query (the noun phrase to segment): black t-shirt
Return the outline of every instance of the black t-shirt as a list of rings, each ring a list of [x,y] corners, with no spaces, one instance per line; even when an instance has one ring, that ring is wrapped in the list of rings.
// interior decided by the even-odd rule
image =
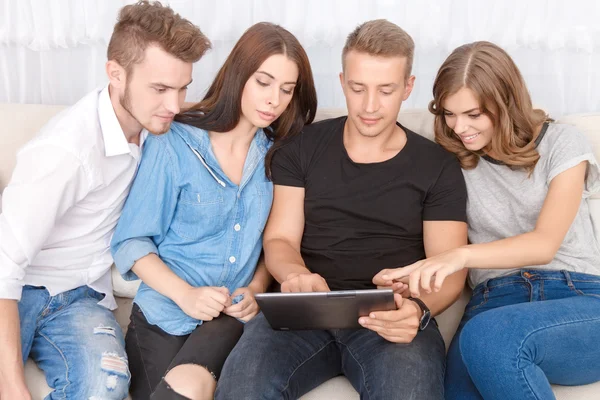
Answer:
[[[406,133],[407,141],[403,149],[391,159],[378,163],[360,164],[352,161],[343,144],[343,134],[346,116],[319,122],[305,127],[303,132],[275,153],[272,164],[273,184],[305,188],[305,224],[301,247],[301,254],[309,270],[324,277],[332,290],[364,289],[373,288],[372,277],[382,269],[402,267],[424,258],[423,220],[441,220],[466,221],[466,187],[459,164],[455,157],[436,144],[401,126]]]

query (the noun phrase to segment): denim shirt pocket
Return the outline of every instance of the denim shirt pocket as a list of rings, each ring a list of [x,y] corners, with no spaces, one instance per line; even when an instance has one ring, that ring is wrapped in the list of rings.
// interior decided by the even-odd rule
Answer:
[[[224,216],[224,196],[222,190],[216,189],[206,190],[201,192],[191,191],[181,189],[171,228],[180,237],[194,240],[198,240],[209,235],[215,235],[220,231]]]

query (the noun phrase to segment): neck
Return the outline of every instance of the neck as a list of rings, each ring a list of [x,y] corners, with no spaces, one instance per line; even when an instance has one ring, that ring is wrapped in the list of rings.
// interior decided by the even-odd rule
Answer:
[[[403,147],[406,142],[406,137],[405,133],[400,127],[395,124],[386,127],[382,132],[375,136],[366,136],[361,134],[348,117],[344,129],[344,145],[348,154],[356,161],[363,160],[359,162],[377,162],[389,159],[396,155]]]
[[[258,129],[258,128],[248,122],[242,117],[236,127],[232,131],[220,133],[218,132],[209,132],[209,136],[212,143],[216,142],[227,147],[232,151],[239,149],[248,149]]]
[[[118,121],[128,142],[140,145],[139,143],[140,134],[143,128],[139,122],[122,106],[118,93],[109,84],[109,96]]]

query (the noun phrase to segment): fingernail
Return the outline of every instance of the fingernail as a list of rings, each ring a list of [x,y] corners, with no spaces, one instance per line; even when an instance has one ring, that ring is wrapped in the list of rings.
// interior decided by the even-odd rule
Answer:
[[[359,321],[360,324],[363,325],[366,323],[366,320],[362,318],[360,318]]]

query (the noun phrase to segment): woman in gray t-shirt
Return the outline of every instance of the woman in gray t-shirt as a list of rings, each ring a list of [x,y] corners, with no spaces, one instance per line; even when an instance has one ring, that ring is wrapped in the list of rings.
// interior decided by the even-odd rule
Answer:
[[[554,399],[550,384],[577,385],[600,381],[600,251],[589,210],[589,197],[600,189],[600,172],[591,147],[584,135],[572,126],[553,123],[543,111],[534,109],[522,76],[511,58],[504,50],[489,42],[475,42],[457,48],[442,65],[435,80],[430,110],[435,114],[435,140],[460,160],[468,190],[468,217],[470,245],[459,248],[396,270],[383,271],[378,278],[385,284],[408,276],[411,295],[417,297],[422,289],[427,292],[439,290],[446,276],[467,267],[473,294],[448,353],[445,399]]]

